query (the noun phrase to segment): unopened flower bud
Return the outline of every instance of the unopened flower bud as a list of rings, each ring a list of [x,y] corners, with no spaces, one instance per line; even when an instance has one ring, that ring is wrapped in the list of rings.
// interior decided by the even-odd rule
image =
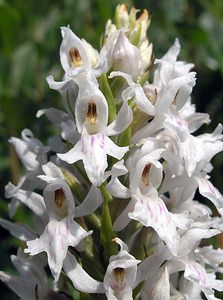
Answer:
[[[129,21],[128,6],[125,4],[119,4],[116,9],[115,16],[116,24],[118,29],[123,28],[128,28],[129,26]]]
[[[139,49],[130,43],[124,32],[125,31],[120,31],[119,37],[118,37],[115,49],[114,48],[113,63],[113,69],[116,70],[126,73],[127,73],[131,75],[133,79],[137,79],[137,78],[143,71],[143,64],[141,56]]]

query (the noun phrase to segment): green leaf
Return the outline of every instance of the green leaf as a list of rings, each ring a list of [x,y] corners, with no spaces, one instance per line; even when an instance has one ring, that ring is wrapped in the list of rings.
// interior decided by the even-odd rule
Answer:
[[[131,143],[131,125],[130,125],[119,135],[118,144],[120,146],[129,146]]]

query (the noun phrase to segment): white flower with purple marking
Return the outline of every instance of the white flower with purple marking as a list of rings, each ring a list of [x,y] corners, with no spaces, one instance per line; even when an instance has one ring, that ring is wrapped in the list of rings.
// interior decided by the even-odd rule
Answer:
[[[126,129],[132,120],[132,113],[127,101],[123,102],[123,103],[116,118],[112,123],[108,125],[108,105],[104,96],[98,87],[91,81],[86,81],[86,77],[80,79],[78,83],[79,87],[79,92],[75,107],[75,111],[77,130],[81,134],[81,138],[74,146],[71,150],[64,154],[58,154],[59,158],[71,164],[79,160],[83,160],[84,167],[89,178],[92,183],[97,186],[101,184],[104,180],[104,173],[108,165],[107,160],[107,155],[111,156],[117,159],[121,159],[128,150],[128,147],[119,147],[107,136],[117,135]]]
[[[67,254],[68,246],[78,246],[79,242],[92,233],[91,231],[87,232],[77,223],[73,220],[75,212],[74,201],[73,196],[69,187],[63,180],[56,180],[47,186],[44,191],[44,199],[49,217],[49,222],[40,237],[34,240],[27,241],[27,247],[24,252],[35,255],[44,251],[47,253],[49,267],[56,281],[58,279],[62,268],[63,262]]]
[[[106,295],[108,300],[129,300],[133,299],[132,294],[132,290],[135,285],[135,283],[137,272],[137,264],[139,264],[141,260],[136,260],[134,256],[130,255],[128,252],[128,246],[118,238],[115,238],[114,241],[119,244],[121,248],[118,254],[110,257],[109,264],[106,271],[104,278],[104,286]]]

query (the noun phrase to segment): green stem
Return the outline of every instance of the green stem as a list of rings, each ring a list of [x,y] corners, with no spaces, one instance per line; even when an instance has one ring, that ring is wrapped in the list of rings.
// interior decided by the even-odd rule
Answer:
[[[106,98],[108,104],[109,114],[108,120],[110,124],[116,117],[116,105],[110,86],[107,77],[106,73],[103,73],[100,78],[100,88],[102,92]]]
[[[107,260],[108,260],[110,256],[115,254],[116,252],[117,254],[117,245],[112,241],[115,237],[115,234],[112,227],[112,222],[110,214],[109,205],[109,203],[112,199],[112,197],[105,186],[103,184],[100,188],[104,200],[103,203],[102,217],[101,226],[100,240],[104,249],[104,253]]]

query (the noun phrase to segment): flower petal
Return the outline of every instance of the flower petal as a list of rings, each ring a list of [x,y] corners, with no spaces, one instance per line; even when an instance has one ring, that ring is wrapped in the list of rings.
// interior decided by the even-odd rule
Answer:
[[[198,284],[206,296],[208,295],[209,296],[213,295],[214,297],[214,290],[212,289],[216,289],[220,291],[223,291],[223,282],[220,280],[216,280],[215,277],[216,277],[214,273],[207,273],[205,269],[202,265],[197,262],[190,260],[186,261],[185,262],[186,266],[184,276],[187,279],[193,282]]]
[[[13,184],[9,182],[5,188],[5,194],[6,198],[13,197],[17,199],[22,203],[24,204],[29,208],[38,216],[43,220],[46,219],[46,207],[42,196],[34,192],[29,191],[21,189],[17,189],[17,187],[13,185]]]
[[[44,251],[47,252],[49,266],[51,270],[52,274],[56,280],[58,280],[62,267],[65,258],[67,253],[68,247],[70,245],[74,247],[84,238],[92,232],[87,232],[78,224],[72,220],[67,217],[59,221],[51,219],[40,238],[27,242],[28,247],[23,251],[26,253],[30,253],[31,255],[35,255]]]
[[[214,187],[212,183],[208,180],[204,178],[196,178],[198,182],[199,186],[199,191],[201,195],[209,199],[216,207],[221,215],[223,216],[223,197],[222,195],[217,188]]]
[[[47,82],[50,88],[58,91],[62,91],[67,89],[71,87],[73,85],[74,85],[72,78],[66,79],[62,81],[59,82],[54,80],[54,77],[51,75],[50,75],[46,77]]]
[[[123,158],[124,154],[128,151],[129,147],[128,146],[124,147],[120,147],[115,144],[111,139],[106,136],[105,135],[105,140],[104,142],[105,146],[105,150],[107,154],[120,160],[121,159]]]
[[[170,105],[174,100],[177,95],[181,89],[185,89],[185,86],[188,86],[186,96],[184,94],[184,97],[189,98],[191,92],[193,87],[195,84],[195,77],[196,73],[195,72],[191,72],[171,80],[168,83],[158,94],[157,99],[156,108],[159,113],[164,112],[162,113],[166,113],[168,110]]]
[[[87,293],[103,293],[105,292],[103,283],[96,280],[89,276],[80,265],[75,258],[75,257],[68,252],[64,261],[63,268],[65,272],[72,282],[75,288],[80,291]]]
[[[82,147],[81,141],[78,141],[75,146],[68,151],[67,153],[61,154],[58,153],[57,155],[61,160],[65,161],[70,164],[72,164],[79,160],[83,159],[84,153],[84,149]]]
[[[82,76],[78,78],[78,82],[79,90],[78,96],[75,107],[75,112],[76,122],[77,128],[79,133],[83,133],[84,129],[89,134],[91,134],[104,131],[107,125],[108,119],[108,105],[104,95],[93,80],[90,75],[87,74],[86,76]],[[92,112],[92,104],[94,108],[93,115],[93,123],[88,121],[88,114],[90,108],[90,116]]]
[[[123,103],[121,109],[120,109],[116,118],[105,130],[104,132],[106,135],[111,136],[119,134],[125,130],[131,123],[133,119],[133,116],[131,108],[129,106],[127,101],[123,101]]]
[[[7,284],[11,290],[12,289],[21,299],[26,300],[35,299],[35,283],[29,285],[26,280],[15,276],[8,275],[7,273],[0,271],[0,280]]]
[[[71,59],[71,57],[69,53],[70,49],[77,49],[78,52],[83,65],[86,67],[91,67],[91,64],[86,51],[82,42],[72,31],[69,27],[61,27],[61,31],[63,38],[63,40],[60,47],[60,58],[61,64],[65,72],[68,72],[72,66]]]
[[[20,224],[11,222],[4,219],[0,218],[0,225],[4,228],[10,232],[10,234],[19,239],[23,241],[25,241],[36,238],[37,235],[36,235],[28,225]]]
[[[139,75],[141,75],[144,69],[143,63],[141,55],[140,50],[130,42],[125,33],[125,30],[121,29],[119,32],[114,49],[113,56],[113,69],[122,71],[122,72],[130,74],[135,81],[137,79]],[[129,62],[134,60],[134,64]]]
[[[184,142],[189,136],[189,132],[188,123],[184,120],[172,114],[168,114],[164,122],[164,126],[174,133],[176,136],[180,141],[180,142]]]
[[[42,166],[42,168],[47,177],[51,177],[55,179],[65,179],[63,173],[60,168],[56,166],[53,162],[48,162],[48,163]]]
[[[71,143],[75,143],[76,141],[75,135],[76,131],[76,127],[74,122],[68,114],[60,110],[56,109],[52,107],[53,108],[43,109],[38,111],[36,116],[39,117],[45,114],[50,121],[61,131],[61,137],[65,140],[69,141]]]
[[[138,196],[133,195],[133,197],[136,201],[136,204],[134,208],[133,212],[129,213],[129,217],[140,222],[146,227],[151,226],[155,230],[162,240],[166,242],[167,246],[172,253],[176,256],[180,237],[179,236],[176,229],[176,225],[172,219],[171,215],[167,209],[165,204],[161,199],[157,197],[151,198],[148,196],[146,197],[142,195]]]
[[[99,133],[98,134],[92,135],[84,135],[81,137],[82,149],[83,154],[84,152],[83,160],[84,166],[87,174],[90,180],[93,184],[97,186],[101,184],[103,182],[104,178],[104,172],[108,165],[107,162],[107,153],[106,144],[108,137],[103,134]]]
[[[135,202],[134,200],[130,200],[126,207],[124,209],[115,221],[113,225],[114,230],[116,231],[120,231],[126,227],[131,220],[129,217],[129,213],[134,210]]]
[[[145,283],[142,292],[142,299],[144,300],[148,299],[155,300],[169,300],[170,298],[170,284],[169,275],[167,267],[163,267],[153,278],[149,278]]]
[[[17,153],[22,162],[26,169],[30,171],[34,170],[39,167],[39,163],[36,159],[36,154],[29,146],[26,141],[23,140],[15,137],[11,137],[9,141],[14,146]]]
[[[93,185],[92,185],[86,197],[80,205],[75,208],[75,217],[80,217],[91,214],[92,213],[102,204],[103,200],[101,193],[99,189]]]
[[[115,72],[111,72],[109,78],[114,78],[112,77],[120,76],[124,78],[127,82],[129,86],[129,87],[122,92],[122,96],[123,100],[133,98],[137,106],[145,113],[151,116],[154,116],[155,114],[155,108],[146,96],[143,89],[140,85],[133,82],[132,77],[128,74],[121,72],[117,71]]]
[[[203,238],[209,238],[216,235],[220,233],[220,230],[214,229],[198,228],[194,228],[192,227],[183,234],[181,238],[178,250],[178,254],[179,256],[188,254],[197,247],[200,242]]]
[[[130,190],[123,185],[119,180],[117,177],[124,175],[128,172],[127,168],[123,165],[124,160],[120,160],[122,161],[119,161],[113,165],[111,170],[108,175],[109,177],[111,174],[111,179],[109,183],[108,182],[107,187],[109,191],[114,197],[121,198],[130,198]]]

